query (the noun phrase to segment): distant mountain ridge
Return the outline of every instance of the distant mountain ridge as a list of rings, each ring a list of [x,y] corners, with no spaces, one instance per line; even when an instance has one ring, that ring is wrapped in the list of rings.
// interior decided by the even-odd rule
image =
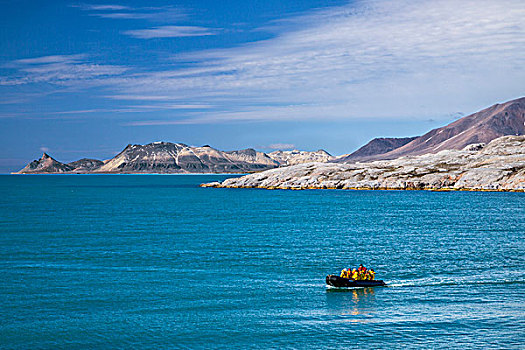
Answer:
[[[209,146],[193,147],[180,143],[156,142],[145,145],[129,145],[115,157],[104,162],[92,159],[84,159],[66,164],[57,161],[45,153],[40,160],[34,160],[17,173],[198,173],[244,173],[257,172],[279,167],[314,162],[352,163],[394,159],[405,156],[415,156],[425,154],[434,154],[444,150],[461,150],[470,145],[479,144],[483,145],[503,136],[514,136],[525,135],[525,96],[511,101],[494,105],[483,110],[460,119],[443,127],[434,129],[419,137],[399,138],[376,138],[351,154],[335,157],[323,150],[311,152],[301,151],[275,151],[268,154],[251,149],[223,152]]]
[[[17,173],[23,174],[52,173],[251,173],[288,165],[288,162],[281,162],[278,157],[274,158],[264,153],[250,148],[241,150],[224,152],[208,146],[194,147],[181,143],[155,142],[145,145],[129,144],[121,152],[111,159],[104,161],[86,158],[66,164],[57,161],[45,153],[39,160],[34,160]],[[315,152],[297,151],[297,159],[291,162],[296,164],[317,159],[322,155],[327,155],[327,159],[331,157],[327,152],[321,150]]]
[[[219,173],[223,172],[228,173],[251,172],[264,170],[277,167],[277,163],[263,153],[251,149],[231,152],[223,152],[208,146],[200,147],[191,147],[182,143],[157,142],[144,145],[129,145],[116,156],[94,171],[102,173]]]

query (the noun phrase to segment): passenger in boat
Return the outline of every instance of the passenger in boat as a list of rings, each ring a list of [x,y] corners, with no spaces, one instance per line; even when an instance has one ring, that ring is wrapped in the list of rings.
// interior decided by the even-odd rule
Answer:
[[[375,278],[375,271],[372,269],[370,269],[369,272],[370,280],[374,280]]]
[[[365,267],[361,264],[360,263],[358,270],[358,272],[362,273],[366,273],[367,270],[366,267]]]
[[[357,281],[358,280],[363,280],[365,279],[365,275],[362,271],[360,272],[358,271]]]
[[[341,272],[340,277],[345,278],[349,278],[349,272],[347,268],[344,268]]]
[[[354,268],[351,273],[351,277],[353,280],[357,280],[358,278],[358,273],[356,269]]]

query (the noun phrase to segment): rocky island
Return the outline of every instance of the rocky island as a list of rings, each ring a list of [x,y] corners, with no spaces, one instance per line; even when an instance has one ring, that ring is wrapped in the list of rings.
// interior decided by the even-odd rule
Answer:
[[[287,189],[335,189],[460,190],[525,191],[525,118],[525,97],[505,103],[496,105],[458,120],[444,127],[435,129],[420,137],[399,139],[376,139],[350,155],[340,157],[327,163],[308,163],[270,170],[237,178],[201,185],[205,187]]]
[[[207,145],[200,147],[193,147],[182,143],[160,142],[156,142],[145,145],[133,144],[127,145],[121,152],[111,159],[104,161],[86,158],[70,163],[61,163],[45,153],[39,160],[34,160],[17,173],[22,174],[52,174],[75,173],[83,174],[92,173],[107,173],[112,174],[124,173],[129,174],[140,173],[250,173],[295,164],[314,161],[327,161],[334,158],[323,150],[313,152],[301,151],[278,151],[267,154],[250,148],[246,149],[226,152],[218,150]]]

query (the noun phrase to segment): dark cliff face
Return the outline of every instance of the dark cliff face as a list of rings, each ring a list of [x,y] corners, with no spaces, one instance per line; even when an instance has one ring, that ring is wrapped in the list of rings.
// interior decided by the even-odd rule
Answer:
[[[336,159],[334,162],[340,163],[344,162],[357,161],[362,161],[378,155],[384,154],[402,146],[403,146],[417,138],[418,137],[408,137],[406,138],[375,138],[365,145],[349,155],[341,158]]]
[[[346,158],[341,159],[341,162],[368,161],[387,159],[394,159],[403,156],[411,156],[432,153],[436,153],[443,150],[462,149],[470,144],[481,143],[488,143],[493,140],[502,136],[513,135],[525,135],[525,97],[507,102],[494,105],[481,111],[462,118],[446,126],[432,130],[425,134],[403,145],[397,147],[387,152],[360,158],[351,158],[355,153]]]
[[[227,154],[236,155],[242,155],[250,157],[255,157],[257,153],[255,149],[249,148],[247,149],[245,149],[236,151],[232,151],[226,152]]]

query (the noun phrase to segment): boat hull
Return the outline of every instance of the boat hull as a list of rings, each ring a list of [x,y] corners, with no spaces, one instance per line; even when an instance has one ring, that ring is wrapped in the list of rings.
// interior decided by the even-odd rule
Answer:
[[[356,280],[345,278],[340,277],[335,275],[327,275],[326,278],[326,284],[330,286],[337,287],[368,287],[385,286],[386,284],[383,280]]]

